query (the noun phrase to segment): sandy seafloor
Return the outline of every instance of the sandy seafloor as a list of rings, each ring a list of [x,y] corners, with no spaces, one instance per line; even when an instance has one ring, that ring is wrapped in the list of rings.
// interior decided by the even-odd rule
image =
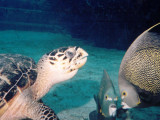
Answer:
[[[55,33],[43,32],[21,31],[9,30],[7,31],[0,31],[0,53],[16,53],[25,55],[33,58],[37,63],[42,55],[54,49],[65,46],[75,46],[73,45],[79,46],[86,50],[89,54],[87,63],[80,69],[75,77],[70,80],[55,85],[45,97],[43,97],[43,102],[52,108],[57,114],[60,120],[90,120],[89,115],[91,112],[96,110],[96,105],[94,100],[93,95],[97,93],[99,89],[100,82],[102,77],[103,70],[106,69],[112,79],[117,91],[118,91],[118,73],[119,67],[125,51],[122,51],[113,49],[109,49],[94,47],[94,44],[89,42],[85,42],[79,39],[72,38],[71,35],[67,34]],[[151,107],[153,108],[137,109],[130,110],[131,115],[130,120],[156,120],[160,119],[160,107]],[[94,120],[93,118],[92,116],[92,120]]]

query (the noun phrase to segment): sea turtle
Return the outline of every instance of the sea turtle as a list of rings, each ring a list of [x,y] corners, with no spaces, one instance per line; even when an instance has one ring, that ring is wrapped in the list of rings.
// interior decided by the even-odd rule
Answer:
[[[36,101],[41,99],[50,89],[54,84],[67,80],[73,77],[77,73],[78,69],[86,63],[88,54],[82,48],[78,47],[61,47],[63,48],[56,49],[42,56],[37,65],[37,66],[32,58],[28,57],[18,54],[0,54],[0,120],[14,120],[28,118],[36,120],[58,120],[58,119],[53,110],[48,107],[42,103]]]

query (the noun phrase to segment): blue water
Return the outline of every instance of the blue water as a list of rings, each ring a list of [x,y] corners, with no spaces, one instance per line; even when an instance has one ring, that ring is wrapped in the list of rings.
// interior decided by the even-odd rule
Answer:
[[[89,54],[88,60],[84,67],[81,68],[75,77],[68,81],[55,85],[42,99],[44,103],[52,108],[57,114],[61,120],[89,120],[89,114],[96,110],[96,106],[93,95],[98,93],[100,83],[104,69],[106,69],[110,76],[115,86],[117,92],[118,94],[118,73],[120,64],[126,50],[134,39],[149,26],[148,24],[156,23],[160,19],[150,19],[155,14],[147,14],[144,9],[141,13],[137,12],[140,8],[142,1],[138,2],[139,7],[133,11],[129,11],[128,18],[123,14],[119,13],[119,11],[125,10],[124,8],[131,10],[136,6],[132,6],[132,0],[126,0],[126,4],[119,2],[115,3],[114,0],[108,0],[106,4],[101,4],[106,1],[96,1],[86,0],[78,1],[38,0],[27,1],[25,0],[0,0],[0,53],[13,53],[22,54],[33,58],[37,63],[42,55],[54,49],[65,46],[79,46],[86,50]],[[152,108],[134,109],[130,109],[130,120],[160,120],[160,107],[150,107]],[[155,7],[155,11],[158,10],[158,3]],[[144,11],[147,16],[142,16]],[[147,6],[147,10],[151,10]],[[124,118],[117,118],[118,120]],[[111,8],[110,4],[113,5]],[[136,21],[140,19],[140,21]]]
[[[118,70],[121,60],[124,54],[124,51],[120,51],[113,49],[109,49],[94,47],[94,44],[90,42],[85,42],[79,39],[72,38],[70,34],[65,34],[45,32],[18,31],[14,30],[8,30],[4,31],[0,31],[1,40],[0,49],[0,53],[10,53],[21,54],[32,57],[37,63],[42,55],[53,49],[64,46],[75,46],[73,45],[79,46],[86,50],[89,54],[88,60],[84,67],[83,67],[79,71],[75,77],[68,81],[55,85],[47,95],[43,99],[44,103],[45,103],[49,106],[63,119],[63,111],[67,110],[71,110],[68,115],[72,120],[72,116],[73,109],[78,108],[77,115],[75,115],[77,120],[81,117],[86,116],[84,117],[88,118],[89,113],[96,109],[96,105],[93,99],[93,94],[97,94],[103,71],[105,69],[107,70],[117,87]],[[82,113],[85,112],[85,115],[78,114],[78,112],[80,107]]]
[[[37,63],[41,56],[47,52],[62,46],[67,46],[71,45],[71,46],[75,45],[80,46],[86,50],[89,54],[88,60],[84,67],[81,68],[75,77],[68,81],[55,85],[46,96],[42,99],[44,103],[51,107],[58,115],[60,119],[65,120],[89,120],[89,115],[92,111],[96,110],[96,105],[92,95],[97,94],[104,69],[107,70],[115,86],[117,93],[118,91],[118,73],[119,67],[125,51],[122,51],[114,49],[110,49],[94,47],[94,44],[90,42],[84,42],[83,40],[72,38],[72,36],[68,34],[53,33],[47,32],[19,31],[11,30],[6,31],[0,31],[1,42],[0,47],[0,53],[17,53],[32,57]],[[158,120],[160,116],[159,112],[160,108],[152,107],[153,108],[137,109],[130,110],[131,119],[136,120]]]

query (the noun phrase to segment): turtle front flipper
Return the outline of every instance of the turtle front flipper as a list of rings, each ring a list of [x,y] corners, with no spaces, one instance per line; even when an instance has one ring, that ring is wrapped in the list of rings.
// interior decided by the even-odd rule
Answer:
[[[59,119],[52,109],[42,103],[38,103],[40,104],[40,109],[39,113],[40,119],[38,120],[59,120]]]
[[[59,119],[53,110],[49,107],[44,104],[45,103],[33,101],[32,102],[27,108],[24,113],[26,117],[34,120],[59,120]]]
[[[0,120],[31,120],[29,119],[34,120],[59,120],[57,116],[53,110],[44,104],[30,99],[27,99],[28,97],[25,97],[26,99],[24,99],[22,94],[20,97],[19,95],[19,99],[18,97],[7,110],[0,118]]]
[[[39,110],[41,110],[37,113],[41,113],[38,115],[40,116],[40,120],[59,120],[59,119],[53,110],[47,106],[43,103],[42,99],[41,99],[38,101],[40,108]]]

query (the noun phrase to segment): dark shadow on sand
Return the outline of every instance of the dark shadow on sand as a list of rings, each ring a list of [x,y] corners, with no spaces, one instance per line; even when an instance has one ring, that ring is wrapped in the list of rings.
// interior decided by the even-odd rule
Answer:
[[[80,79],[81,80],[76,80],[68,81],[66,82],[55,86],[55,89],[50,92],[43,98],[43,102],[47,105],[51,107],[57,114],[62,111],[66,109],[69,109],[82,106],[83,105],[90,101],[93,97],[93,95],[97,93],[99,89],[99,83],[95,81]],[[95,104],[96,106],[96,103]]]

